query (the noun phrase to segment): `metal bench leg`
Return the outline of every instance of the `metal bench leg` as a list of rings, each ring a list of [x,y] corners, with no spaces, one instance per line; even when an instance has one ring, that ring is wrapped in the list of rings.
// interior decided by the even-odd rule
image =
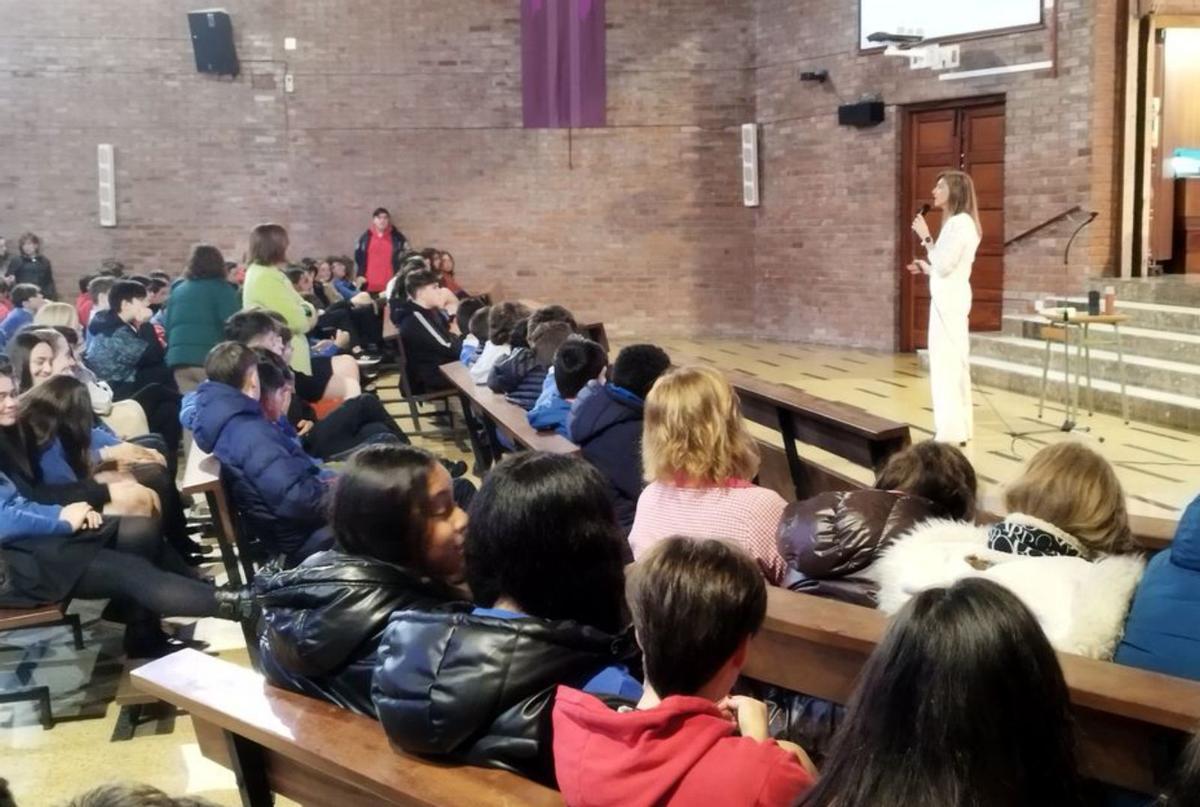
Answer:
[[[1046,339],[1045,346],[1042,378],[1037,419],[1042,419],[1044,410],[1048,383],[1048,373],[1051,356],[1051,341]]]
[[[1094,388],[1092,378],[1090,359],[1090,337],[1088,324],[1084,323],[1082,336],[1085,359],[1086,375],[1088,391],[1088,412],[1089,416],[1094,415]]]
[[[84,650],[84,645],[81,622],[78,614],[69,614],[64,619],[64,623],[71,628],[73,639],[75,650]]]
[[[1129,421],[1128,400],[1126,390],[1126,373],[1120,329],[1120,325],[1114,322],[1114,328],[1118,357],[1120,388],[1123,421],[1128,425]]]
[[[0,694],[0,703],[12,703],[29,701],[36,703],[39,713],[41,724],[44,730],[53,729],[54,721],[50,696],[49,686],[40,686],[14,692]]]
[[[132,739],[136,730],[142,719],[143,704],[129,704],[121,707],[110,741],[115,742],[122,742]]]

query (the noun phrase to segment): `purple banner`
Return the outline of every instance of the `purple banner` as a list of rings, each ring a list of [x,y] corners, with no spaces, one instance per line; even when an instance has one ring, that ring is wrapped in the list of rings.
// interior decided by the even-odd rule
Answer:
[[[523,120],[525,128],[603,127],[606,123],[606,69],[604,0],[522,0],[521,23]]]

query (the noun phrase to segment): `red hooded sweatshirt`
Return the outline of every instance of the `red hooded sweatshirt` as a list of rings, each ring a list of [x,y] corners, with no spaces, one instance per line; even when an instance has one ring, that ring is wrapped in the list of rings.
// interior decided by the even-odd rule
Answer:
[[[670,696],[654,709],[620,712],[609,708],[597,698],[573,689],[559,686],[553,713],[553,751],[559,788],[570,807],[647,807],[665,805],[682,807],[794,805],[814,781],[793,755],[773,743],[735,736],[735,726],[707,699],[687,696]]]

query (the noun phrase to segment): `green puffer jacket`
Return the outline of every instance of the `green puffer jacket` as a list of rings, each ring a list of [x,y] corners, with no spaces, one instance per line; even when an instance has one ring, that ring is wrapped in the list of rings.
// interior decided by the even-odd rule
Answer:
[[[242,308],[238,289],[219,277],[193,280],[187,279],[176,282],[169,299],[165,319],[167,345],[166,362],[169,367],[192,366],[203,366],[208,352],[223,339],[223,327],[225,320]]]

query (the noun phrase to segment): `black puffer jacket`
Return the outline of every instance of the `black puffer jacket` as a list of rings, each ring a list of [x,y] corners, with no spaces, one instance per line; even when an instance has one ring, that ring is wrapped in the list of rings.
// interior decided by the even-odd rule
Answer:
[[[381,635],[392,612],[412,608],[432,609],[463,597],[456,590],[404,568],[370,558],[348,555],[334,549],[312,555],[293,569],[260,574],[254,581],[256,598],[263,611],[259,637],[262,670],[272,683],[311,696],[321,698],[356,712],[375,717],[370,688]]]
[[[507,769],[554,787],[555,782],[550,734],[554,690],[559,684],[580,687],[607,666],[635,661],[636,651],[631,632],[618,637],[574,622],[556,622],[527,617],[509,619],[472,615],[468,607],[437,613],[397,612],[383,635],[372,691],[378,715],[392,743],[406,752],[455,758],[468,764]]]
[[[882,550],[921,521],[939,515],[934,504],[923,498],[895,492],[866,489],[855,491],[828,492],[787,506],[778,530],[778,547],[790,570],[782,585],[793,590],[871,607],[876,605],[878,584],[862,573],[871,565]]]

